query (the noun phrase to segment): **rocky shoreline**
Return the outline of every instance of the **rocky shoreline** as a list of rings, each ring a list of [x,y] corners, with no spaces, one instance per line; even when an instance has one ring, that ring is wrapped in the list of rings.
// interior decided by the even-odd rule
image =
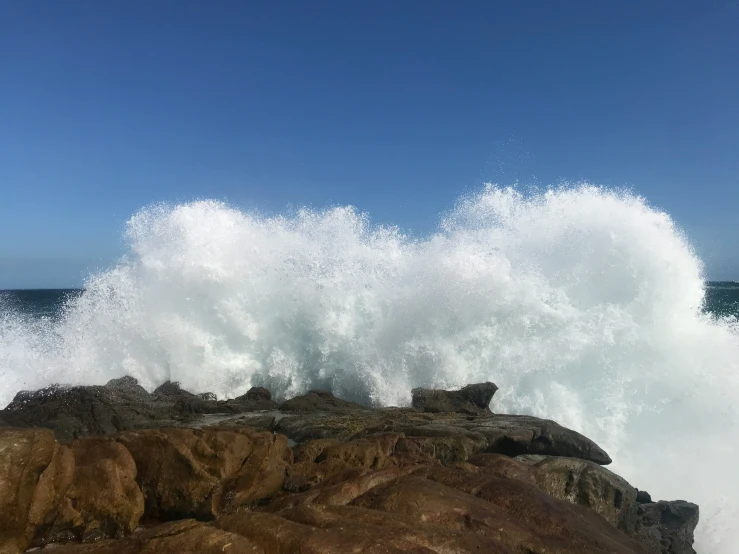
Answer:
[[[497,388],[493,383],[474,384],[457,391],[415,389],[412,408],[370,409],[316,390],[277,404],[267,389],[255,388],[239,398],[219,402],[213,394],[192,394],[169,382],[149,393],[132,378],[122,377],[102,386],[70,387],[53,386],[36,392],[20,392],[0,415],[0,554],[52,548],[55,553],[244,553],[263,554],[360,552],[574,554],[638,553],[690,554],[699,512],[697,505],[682,501],[656,501],[604,467],[612,461],[606,452],[591,440],[552,421],[526,416],[493,414],[488,407]]]

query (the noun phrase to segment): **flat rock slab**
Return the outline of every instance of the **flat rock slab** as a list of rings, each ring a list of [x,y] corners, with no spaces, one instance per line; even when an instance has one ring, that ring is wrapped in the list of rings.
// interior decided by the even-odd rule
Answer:
[[[526,454],[540,454],[580,458],[604,465],[611,463],[611,458],[596,443],[579,433],[561,426],[553,421],[527,416],[499,415],[461,417],[454,413],[432,414],[406,409],[382,409],[344,414],[302,414],[298,416],[285,416],[276,423],[274,429],[300,443],[308,440],[330,438],[340,440],[346,440],[386,432],[402,433],[409,437],[444,438],[467,438],[475,444],[471,454],[479,452],[499,453],[511,456]]]

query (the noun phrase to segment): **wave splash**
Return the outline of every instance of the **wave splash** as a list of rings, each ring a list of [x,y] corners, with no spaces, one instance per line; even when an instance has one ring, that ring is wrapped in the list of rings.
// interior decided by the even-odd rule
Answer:
[[[16,391],[53,383],[94,384],[129,373],[150,389],[169,378],[189,389],[234,397],[259,384],[285,398],[312,388],[327,388],[344,398],[380,405],[407,405],[413,386],[452,387],[491,379],[501,387],[492,404],[495,411],[547,416],[596,440],[616,459],[615,470],[659,498],[686,498],[702,505],[697,547],[703,554],[730,554],[739,506],[739,482],[733,460],[739,440],[739,334],[736,321],[703,313],[704,285],[702,264],[669,216],[631,194],[582,184],[526,196],[513,189],[487,185],[479,194],[461,199],[432,236],[415,240],[393,227],[373,226],[365,215],[348,206],[267,218],[211,201],[147,208],[134,215],[127,224],[128,253],[114,268],[89,278],[85,293],[67,303],[59,321],[36,321],[7,315],[0,319],[0,402],[8,402]]]

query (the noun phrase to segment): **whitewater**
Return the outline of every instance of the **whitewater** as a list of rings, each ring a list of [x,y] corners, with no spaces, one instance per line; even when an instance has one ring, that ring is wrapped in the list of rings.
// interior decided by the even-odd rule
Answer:
[[[6,404],[19,389],[35,389],[52,383],[101,384],[114,377],[131,374],[150,390],[169,378],[189,389],[233,398],[253,386],[265,386],[284,399],[312,388],[331,389],[337,396],[380,406],[409,404],[413,386],[452,387],[489,380],[501,387],[490,406],[497,412],[524,413],[553,419],[597,441],[616,460],[611,468],[658,499],[685,499],[701,504],[696,550],[702,554],[736,554],[739,478],[735,472],[739,429],[739,326],[736,320],[704,313],[704,267],[685,236],[670,217],[629,192],[582,184],[529,193],[491,185],[459,200],[430,235],[415,239],[395,227],[373,225],[368,216],[351,207],[299,211],[268,217],[214,201],[148,207],[131,217],[125,230],[128,252],[114,267],[89,277],[83,294],[68,301],[59,318],[38,320],[18,314],[0,316],[0,404]]]

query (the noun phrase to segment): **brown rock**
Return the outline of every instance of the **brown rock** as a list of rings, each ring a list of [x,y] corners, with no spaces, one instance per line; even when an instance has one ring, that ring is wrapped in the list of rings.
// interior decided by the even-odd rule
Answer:
[[[137,472],[134,460],[123,445],[108,438],[79,439],[70,445],[75,461],[74,479],[53,522],[38,530],[34,544],[43,544],[49,542],[65,542],[69,540],[90,540],[102,538],[120,538],[133,532],[144,513],[144,498],[136,482]]]
[[[225,503],[230,507],[252,506],[256,503],[275,496],[281,489],[286,475],[287,468],[292,462],[292,452],[288,446],[288,441],[286,436],[265,432],[256,432],[249,429],[237,429],[219,431],[221,432],[235,431],[248,436],[252,442],[253,448],[252,452],[242,464],[236,473],[231,475],[224,484],[225,498]]]
[[[474,454],[485,450],[487,443],[485,436],[454,425],[432,424],[417,426],[398,426],[399,430],[407,435],[407,441],[416,443],[426,455],[437,460],[444,465],[451,465],[465,461]]]
[[[325,481],[330,478],[344,473],[351,468],[347,463],[339,459],[328,459],[319,463],[308,461],[297,462],[288,467],[286,479],[283,484],[283,490],[290,492],[301,492],[317,485]]]
[[[295,452],[296,462],[288,470],[288,475],[283,488],[288,491],[299,492],[324,482],[330,478],[348,477],[361,474],[351,469],[378,469],[395,466],[405,466],[421,464],[438,464],[437,460],[423,450],[414,439],[407,439],[400,434],[392,433],[375,435],[343,443],[330,439],[321,439],[300,445]]]
[[[335,509],[317,506],[304,506],[295,511],[312,522],[304,523],[270,514],[258,513],[249,513],[225,516],[216,523],[219,527],[246,537],[265,548],[267,553],[333,554],[360,553],[371,554],[435,554],[441,551],[419,545],[410,528],[402,529],[387,522],[380,522],[374,525],[365,523],[358,519],[334,513]],[[347,507],[342,506],[338,511],[346,511]],[[353,515],[359,510],[350,510]]]
[[[380,470],[369,470],[365,468],[350,468],[325,480],[320,486],[298,494],[292,494],[279,498],[259,509],[270,512],[275,512],[309,503],[328,505],[345,505],[374,487],[394,480],[401,476],[406,475],[417,469],[413,466],[407,467],[391,467]]]
[[[467,461],[479,468],[480,472],[491,475],[519,480],[532,485],[537,485],[535,472],[532,467],[517,460],[500,454],[494,454],[482,453],[472,457]]]
[[[258,432],[248,428],[208,429],[196,430],[175,428],[169,429],[127,432],[119,435],[116,440],[126,446],[137,464],[138,482],[146,499],[146,514],[151,517],[166,519],[189,517],[211,519],[216,516],[227,506],[241,506],[262,500],[277,493],[282,486],[287,465],[292,460],[286,437],[266,432]]]
[[[321,455],[324,450],[330,446],[340,444],[340,441],[333,439],[317,439],[302,443],[293,448],[295,462],[301,462],[306,461],[315,462],[317,458]]]
[[[371,410],[317,390],[285,402],[286,417],[275,413],[269,390],[256,388],[239,398],[220,403],[212,396],[194,395],[169,382],[150,395],[132,378],[122,378],[102,387],[55,388],[18,395],[2,419],[51,422],[69,436],[136,426],[149,417],[157,426],[170,417],[202,428],[169,427],[120,433],[110,438],[76,440],[68,447],[59,445],[49,431],[0,429],[0,554],[20,553],[35,533],[35,545],[81,539],[97,543],[61,546],[61,552],[210,552],[317,553],[371,552],[545,554],[692,554],[693,532],[698,520],[698,506],[682,501],[653,503],[624,480],[599,465],[611,462],[607,454],[589,439],[554,422],[527,416],[492,415],[487,406],[494,390],[481,386],[455,391],[414,392],[418,409],[398,408]],[[142,531],[136,528],[145,509],[147,526],[157,519],[195,518],[215,521],[208,525],[187,520]],[[240,415],[258,406],[267,406],[269,413]],[[291,450],[286,434],[301,443]]]
[[[613,525],[626,532],[633,534],[635,530],[637,514],[636,489],[622,478],[597,464],[581,459],[558,457],[547,457],[533,466],[538,487],[551,495],[589,508],[603,517]]]
[[[38,527],[45,524],[49,516],[54,513],[71,483],[74,471],[74,459],[70,450],[56,442],[51,431],[39,429],[23,429],[5,428],[0,430],[0,554],[12,554],[25,551]]]
[[[401,437],[397,442],[393,454],[394,465],[405,466],[415,464],[419,464],[436,465],[440,463],[439,454],[444,459],[444,453],[443,449],[437,449],[434,443],[435,439],[406,437]]]
[[[437,553],[553,554],[645,554],[650,551],[616,529],[590,510],[554,498],[523,482],[474,472],[438,467],[363,469],[364,474],[332,484],[327,482],[307,492],[285,497],[264,508],[268,513],[254,511],[222,516],[215,524],[219,528],[245,536],[271,553],[339,554],[347,552],[394,553],[406,552]]]
[[[235,434],[232,439],[230,452],[224,452],[221,458],[202,438],[202,432],[182,429],[163,429],[125,432],[117,436],[117,440],[126,447],[136,462],[138,483],[146,499],[146,514],[152,518],[171,519],[190,517],[209,518],[218,513],[221,499],[219,485],[229,470],[234,472],[239,462],[251,452],[251,442]]]
[[[295,449],[295,463],[288,468],[288,475],[283,486],[284,490],[292,492],[299,492],[315,486],[330,479],[347,478],[361,474],[351,470],[362,469],[379,469],[387,467],[412,465],[421,463],[430,464],[439,463],[427,454],[411,439],[407,439],[399,434],[381,434],[343,443],[330,439],[320,439],[302,444]]]
[[[88,544],[67,545],[52,550],[56,554],[250,554],[265,554],[265,550],[241,535],[227,532],[193,520],[182,520],[161,525],[135,534],[125,539],[112,541],[106,540]]]
[[[467,473],[447,468],[436,468],[432,473],[433,480],[410,476],[374,488],[353,501],[352,505],[396,514],[413,519],[420,525],[430,525],[450,533],[473,533],[486,538],[489,544],[507,547],[511,552],[554,553],[616,553],[631,554],[648,552],[636,542],[614,528],[598,516],[588,510],[551,497],[532,486],[516,480]]]
[[[361,467],[379,469],[388,465],[395,465],[387,460],[393,455],[397,443],[401,436],[395,433],[379,435],[337,444],[326,447],[316,459],[318,463],[328,460],[337,459],[352,467]]]
[[[647,493],[640,493],[621,477],[594,463],[579,459],[536,455],[525,455],[514,459],[494,454],[479,454],[468,460],[486,474],[515,479],[535,485],[543,491],[555,497],[589,508],[614,526],[630,535],[638,537],[655,552],[666,554],[695,554],[693,549],[694,531],[698,523],[699,508],[694,504],[682,501],[664,501],[653,503]]]

